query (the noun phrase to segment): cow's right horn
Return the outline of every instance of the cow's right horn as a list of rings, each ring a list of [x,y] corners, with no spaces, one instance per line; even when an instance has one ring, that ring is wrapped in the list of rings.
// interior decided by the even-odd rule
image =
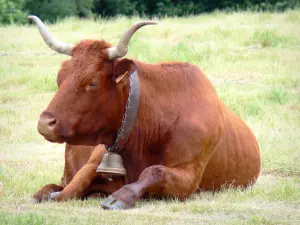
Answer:
[[[122,57],[126,55],[128,50],[128,47],[130,40],[135,32],[140,28],[146,25],[154,25],[158,23],[154,21],[143,21],[145,22],[140,22],[131,27],[130,29],[125,32],[118,43],[116,47],[112,47],[108,48],[108,57],[110,60],[113,59],[120,57]]]
[[[56,39],[47,29],[44,24],[37,16],[31,15],[27,18],[33,20],[36,24],[42,37],[47,45],[53,50],[59,53],[65,54],[71,56],[74,45],[66,43],[61,42]]]

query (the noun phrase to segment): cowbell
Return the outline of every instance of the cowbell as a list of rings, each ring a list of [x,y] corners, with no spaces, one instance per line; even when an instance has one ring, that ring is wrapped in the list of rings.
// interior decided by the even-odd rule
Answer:
[[[122,158],[119,154],[111,152],[106,152],[108,153],[105,153],[101,162],[98,167],[97,166],[96,172],[100,172],[113,174],[120,175],[126,175],[126,170],[123,164],[123,162]]]

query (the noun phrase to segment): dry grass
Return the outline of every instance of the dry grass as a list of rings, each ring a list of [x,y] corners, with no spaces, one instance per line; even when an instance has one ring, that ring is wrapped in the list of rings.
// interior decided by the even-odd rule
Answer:
[[[36,28],[31,26],[14,26],[0,27],[0,180],[4,185],[0,199],[0,224],[167,224],[300,224],[300,137],[300,11],[289,11],[285,13],[215,13],[194,17],[162,19],[159,26],[144,28],[136,34],[130,45],[129,56],[147,62],[169,61],[173,60],[191,62],[201,66],[212,81],[223,101],[246,121],[253,130],[259,141],[262,157],[262,173],[256,185],[246,191],[229,189],[216,193],[204,193],[196,194],[184,203],[177,200],[151,201],[140,201],[136,209],[116,212],[108,212],[101,209],[99,200],[79,201],[72,201],[64,203],[44,203],[36,205],[30,202],[30,196],[45,183],[58,183],[63,171],[63,145],[51,144],[43,140],[36,130],[36,123],[40,113],[47,105],[56,90],[55,77],[61,62],[66,56],[55,54],[45,46]],[[58,38],[73,43],[85,38],[103,38],[115,44],[123,30],[140,19],[136,18],[130,19],[122,17],[112,21],[101,20],[97,21],[69,19],[48,27]]]

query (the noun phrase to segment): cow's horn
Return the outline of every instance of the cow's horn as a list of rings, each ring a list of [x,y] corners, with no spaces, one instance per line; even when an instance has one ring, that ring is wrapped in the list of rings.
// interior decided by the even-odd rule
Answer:
[[[72,49],[74,46],[74,45],[66,43],[61,42],[56,39],[47,29],[44,24],[37,16],[31,15],[27,18],[33,20],[36,24],[42,37],[47,45],[56,52],[68,55],[70,55],[71,57]]]
[[[154,21],[146,21],[144,22],[140,22],[131,27],[130,29],[125,32],[118,43],[116,47],[110,47],[108,50],[108,57],[110,60],[115,58],[122,57],[126,55],[128,50],[128,46],[131,38],[136,31],[140,28],[146,25],[154,25],[158,23]]]

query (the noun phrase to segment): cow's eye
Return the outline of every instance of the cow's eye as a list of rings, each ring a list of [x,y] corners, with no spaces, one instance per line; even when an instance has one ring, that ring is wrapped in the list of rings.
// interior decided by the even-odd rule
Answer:
[[[88,85],[91,87],[94,87],[98,84],[96,82],[92,82]]]
[[[98,84],[97,85],[97,81],[93,81],[89,83],[85,88],[85,90],[89,92],[91,91],[95,91],[98,89],[96,88]]]

